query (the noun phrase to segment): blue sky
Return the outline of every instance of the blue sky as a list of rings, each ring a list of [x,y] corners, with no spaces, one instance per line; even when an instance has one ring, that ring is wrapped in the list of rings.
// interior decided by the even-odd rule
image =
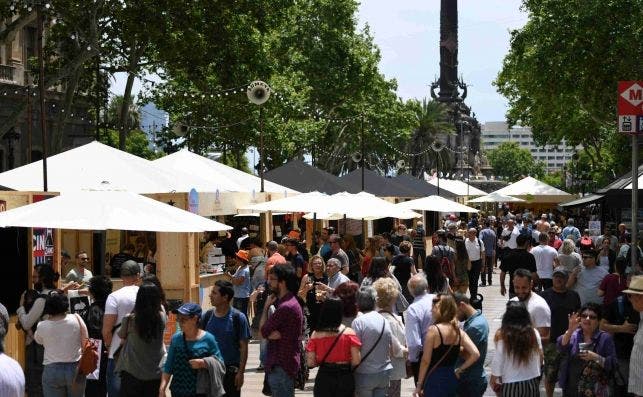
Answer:
[[[373,0],[362,0],[359,13],[359,27],[367,23],[381,54],[380,70],[388,78],[395,78],[398,83],[398,95],[404,99],[430,97],[429,86],[439,75],[439,24],[440,0],[399,0],[395,1]],[[469,86],[466,102],[474,110],[480,122],[505,120],[506,100],[497,93],[492,83],[501,68],[503,59],[509,48],[510,29],[520,28],[526,23],[527,15],[519,10],[521,0],[460,0],[458,4],[459,12],[459,73]]]
[[[361,29],[367,22],[375,41],[381,52],[380,70],[388,78],[395,78],[398,83],[398,95],[404,99],[430,97],[429,84],[435,80],[439,73],[439,24],[440,0],[363,0],[360,6],[358,20]],[[468,96],[465,102],[472,108],[480,122],[504,120],[506,101],[491,84],[499,71],[509,46],[510,29],[520,28],[526,23],[527,15],[519,10],[521,0],[459,0],[459,73],[469,85]],[[119,74],[111,88],[112,93],[122,95],[126,78]],[[133,93],[138,93],[141,85],[137,81]]]

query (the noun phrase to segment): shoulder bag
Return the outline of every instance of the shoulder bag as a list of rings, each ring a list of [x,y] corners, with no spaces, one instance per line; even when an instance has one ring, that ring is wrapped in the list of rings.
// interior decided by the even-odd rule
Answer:
[[[366,360],[376,347],[379,343],[383,335],[385,327],[387,321],[386,319],[382,317],[383,321],[382,327],[379,335],[375,343],[369,350],[361,359],[360,363],[352,369],[354,371]]]
[[[449,353],[452,349],[454,345],[452,343],[444,354],[432,368],[427,369],[426,373],[422,382],[421,390],[422,389],[423,390],[424,389],[424,385],[431,374],[435,371],[448,355]],[[461,338],[460,334],[458,334],[458,339],[459,343]],[[437,329],[437,324],[436,327]]]
[[[320,366],[324,363],[326,359],[331,352],[346,329],[346,327],[344,327],[338,334],[331,345],[329,349],[326,353],[322,359],[318,364]]]
[[[99,356],[97,343],[87,337],[86,332],[82,326],[80,317],[78,314],[74,314],[79,325],[80,342],[81,350],[81,357],[78,364],[77,372],[82,375],[86,376],[95,371],[98,365]]]

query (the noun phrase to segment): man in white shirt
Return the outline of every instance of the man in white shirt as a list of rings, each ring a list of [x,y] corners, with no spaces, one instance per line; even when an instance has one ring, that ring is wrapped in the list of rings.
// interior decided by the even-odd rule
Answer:
[[[115,366],[114,354],[120,345],[121,340],[117,333],[123,318],[133,310],[135,303],[138,290],[138,284],[140,273],[140,267],[134,260],[128,260],[122,264],[121,271],[121,276],[123,283],[123,287],[109,295],[106,302],[102,328],[103,342],[109,351],[106,376],[108,393],[109,397],[118,397],[120,393],[120,376],[114,372]]]
[[[516,238],[520,234],[519,230],[515,225],[514,219],[509,219],[501,235],[502,238],[505,242],[504,247],[511,249],[516,249],[517,245]]]
[[[241,233],[243,234],[237,239],[236,244],[238,249],[241,249],[242,244],[243,240],[244,240],[249,237],[249,230],[245,227],[243,227]]]
[[[419,373],[420,361],[423,350],[423,345],[427,330],[432,323],[432,300],[436,296],[427,292],[428,284],[425,273],[417,273],[410,278],[407,284],[409,292],[415,298],[404,313],[404,318],[405,334],[408,351],[408,360],[413,370],[414,381],[416,385]]]
[[[546,301],[540,296],[532,292],[533,284],[532,275],[530,271],[526,269],[517,269],[514,273],[513,279],[514,291],[516,296],[509,301],[519,301],[525,304],[531,318],[533,325],[538,331],[543,344],[547,343],[549,339],[551,324],[551,311]]]
[[[559,265],[558,254],[554,248],[548,245],[549,237],[547,233],[541,233],[538,240],[540,244],[536,247],[532,248],[531,253],[534,257],[536,262],[537,273],[539,278],[540,290],[545,290],[553,286],[553,269]]]
[[[478,279],[481,271],[484,266],[485,254],[485,246],[481,239],[477,237],[477,232],[476,228],[470,228],[467,232],[467,237],[465,240],[465,245],[471,265],[471,270],[468,271],[470,295],[473,300],[477,299],[478,283]]]

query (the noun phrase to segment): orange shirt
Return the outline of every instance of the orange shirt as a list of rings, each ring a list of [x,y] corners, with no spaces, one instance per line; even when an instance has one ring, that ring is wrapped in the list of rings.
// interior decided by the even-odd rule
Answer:
[[[270,269],[275,265],[279,264],[283,265],[287,263],[286,259],[280,254],[276,251],[273,255],[268,258],[266,262],[265,270],[266,278],[269,273]]]

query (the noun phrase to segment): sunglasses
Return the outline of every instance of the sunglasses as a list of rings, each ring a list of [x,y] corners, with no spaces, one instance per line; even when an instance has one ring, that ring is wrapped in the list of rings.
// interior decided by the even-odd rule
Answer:
[[[88,262],[89,260],[89,258],[85,258],[87,257],[83,258],[80,258],[80,260],[84,262]]]

